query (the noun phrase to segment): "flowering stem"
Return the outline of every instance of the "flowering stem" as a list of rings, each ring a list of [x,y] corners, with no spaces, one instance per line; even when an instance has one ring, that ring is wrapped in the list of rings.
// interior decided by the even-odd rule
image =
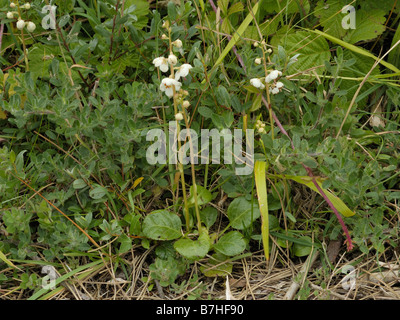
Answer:
[[[24,36],[23,27],[21,30],[21,39],[23,46],[24,58],[26,67],[26,71],[29,71],[29,63],[28,59],[26,46]],[[17,0],[17,7],[19,18],[20,19],[22,19],[21,15],[20,4],[19,6],[19,1]]]
[[[180,173],[181,179],[183,197],[184,203],[185,212],[186,228],[188,233],[190,231],[190,227],[189,222],[190,222],[189,215],[189,210],[186,192],[186,184],[185,182],[183,165],[180,160],[179,162],[178,160],[178,168]],[[176,93],[175,85],[172,85],[173,92],[173,96],[174,114],[177,114],[178,112]],[[179,138],[180,132],[180,126],[179,121],[176,120],[178,143],[178,150],[180,150],[181,146],[181,142]],[[168,27],[169,44],[170,48],[170,52],[172,52],[171,31],[170,27],[169,29]],[[171,64],[170,70],[171,68],[171,76],[174,77],[174,69],[172,65]]]
[[[192,139],[190,133],[188,129],[189,141],[190,148],[191,166],[192,179],[193,187],[193,193],[195,205],[195,209],[197,221],[198,230],[200,233],[201,227],[201,221],[198,204],[197,192],[197,188],[195,176],[194,160],[193,153],[193,146]],[[183,114],[186,126],[189,130],[189,123],[187,115],[184,106],[183,109]]]

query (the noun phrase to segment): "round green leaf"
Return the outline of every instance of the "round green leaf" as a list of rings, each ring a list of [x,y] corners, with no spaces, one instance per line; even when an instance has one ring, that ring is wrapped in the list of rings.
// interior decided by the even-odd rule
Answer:
[[[181,235],[181,220],[177,215],[172,213],[165,210],[157,210],[145,217],[143,224],[143,232],[146,237],[155,240],[173,240],[179,238]]]
[[[200,211],[200,216],[202,223],[203,221],[207,228],[208,229],[214,224],[216,220],[218,215],[218,210],[213,207],[206,207]]]
[[[214,245],[214,249],[219,252],[227,256],[234,256],[239,254],[243,251],[244,251],[246,247],[246,243],[241,233],[237,231],[231,231],[220,238],[218,242]]]
[[[202,233],[197,240],[185,239],[181,239],[175,242],[174,247],[178,253],[179,253],[183,256],[188,259],[194,260],[198,260],[204,257],[208,252],[210,248],[210,240],[207,233]]]
[[[101,186],[97,186],[89,192],[90,197],[93,199],[100,199],[105,195],[107,191],[106,188],[105,188]]]
[[[303,236],[298,239],[302,241],[302,243],[296,243],[296,241],[293,245],[293,251],[294,255],[300,257],[304,256],[308,256],[311,252],[312,248],[312,239],[308,236]],[[305,243],[309,242],[309,245],[303,244],[303,241]]]
[[[73,188],[76,189],[81,189],[87,186],[87,185],[83,179],[76,179],[73,183]]]
[[[250,226],[253,221],[260,217],[260,212],[256,200],[253,204],[247,200],[243,197],[240,197],[233,200],[229,206],[227,212],[231,225],[233,228],[241,230],[246,228]]]

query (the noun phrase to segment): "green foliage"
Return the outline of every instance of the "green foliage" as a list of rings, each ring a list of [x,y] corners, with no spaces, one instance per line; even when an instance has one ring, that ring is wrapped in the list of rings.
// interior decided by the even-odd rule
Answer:
[[[0,62],[0,235],[1,267],[14,268],[15,260],[30,259],[44,263],[63,262],[74,267],[77,257],[110,257],[115,265],[126,267],[123,255],[135,248],[151,251],[150,278],[181,293],[196,286],[198,279],[179,281],[193,264],[207,277],[224,277],[232,273],[234,260],[261,248],[261,217],[253,175],[236,175],[237,163],[216,163],[176,166],[172,163],[149,165],[145,153],[151,142],[145,138],[150,129],[161,129],[169,139],[168,123],[175,120],[175,106],[181,110],[182,99],[191,102],[185,113],[190,122],[180,121],[181,129],[255,129],[254,160],[267,162],[268,232],[276,240],[269,245],[287,248],[292,258],[308,256],[312,248],[321,249],[326,239],[338,239],[342,229],[312,182],[306,167],[312,171],[322,189],[341,199],[343,216],[357,250],[364,253],[381,252],[398,245],[396,204],[399,199],[399,115],[400,93],[397,73],[399,46],[370,72],[374,65],[399,39],[399,11],[390,0],[380,1],[367,0],[355,4],[356,29],[342,27],[344,0],[310,1],[263,0],[253,4],[253,11],[242,1],[215,1],[223,21],[220,25],[216,14],[207,3],[189,1],[161,3],[142,0],[110,1],[56,1],[58,29],[46,31],[41,25],[43,2],[34,0],[29,11],[22,11],[23,18],[37,24],[34,32],[16,29],[16,17],[8,19],[9,2],[1,1],[0,18],[4,24]],[[176,56],[179,64],[188,63],[193,67],[180,81],[188,94],[181,92],[175,103],[160,90],[161,79],[170,76],[152,63],[155,58],[168,56],[171,50]],[[17,279],[20,288],[29,292],[38,288],[42,280],[26,266],[13,270],[14,274],[0,274],[1,284]],[[251,78],[265,79],[266,71],[279,70],[283,74],[269,84],[283,83],[283,87],[276,95],[250,85]],[[183,47],[168,45],[179,38]],[[200,298],[200,291],[193,291],[189,298]],[[265,57],[267,63],[255,64],[255,59]],[[262,40],[266,43],[271,52],[263,51]],[[262,97],[272,105],[270,113]],[[381,120],[378,125],[372,125],[375,116]],[[355,103],[349,108],[356,93]]]

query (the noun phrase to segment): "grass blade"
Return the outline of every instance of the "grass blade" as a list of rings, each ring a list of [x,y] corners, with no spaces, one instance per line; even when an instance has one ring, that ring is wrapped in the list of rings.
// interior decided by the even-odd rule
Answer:
[[[212,73],[218,66],[223,60],[228,53],[238,41],[241,37],[249,25],[253,18],[257,13],[259,5],[258,1],[253,7],[253,13],[249,12],[249,13],[244,20],[232,37],[231,39],[217,60],[212,68],[210,73]]]
[[[266,162],[260,161],[256,161],[254,169],[256,186],[259,205],[261,216],[262,225],[261,228],[263,245],[264,249],[264,253],[267,261],[269,260],[269,230],[268,211],[268,207],[267,192],[265,172],[266,172]]]
[[[343,216],[348,217],[353,216],[355,213],[347,207],[345,203],[339,198],[335,195],[326,189],[322,188],[322,184],[321,181],[319,181],[318,177],[315,177],[315,180],[326,195],[335,207]],[[314,184],[312,180],[309,176],[284,176],[287,178],[307,186],[308,187],[322,196],[320,192]]]
[[[378,61],[383,65],[396,73],[400,73],[400,69],[399,69],[392,64],[383,60],[382,60],[374,55],[368,51],[359,47],[346,42],[330,35],[319,30],[307,30],[316,33],[324,37],[332,42],[342,46],[356,53],[369,57],[373,58],[376,61]]]
[[[11,267],[15,268],[21,271],[23,270],[20,269],[16,266],[6,257],[4,253],[0,250],[0,260],[1,260]]]

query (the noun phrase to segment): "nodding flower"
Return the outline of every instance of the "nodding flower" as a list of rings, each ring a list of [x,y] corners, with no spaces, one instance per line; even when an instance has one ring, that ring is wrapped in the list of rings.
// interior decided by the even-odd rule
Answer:
[[[181,48],[182,46],[182,41],[179,39],[178,39],[173,42],[171,43],[177,48]]]
[[[36,28],[36,27],[35,23],[34,23],[30,21],[30,22],[27,23],[27,29],[29,32],[33,32]]]
[[[19,19],[16,24],[17,29],[22,30],[25,26],[25,21],[21,19]]]
[[[282,76],[282,72],[277,70],[274,70],[272,71],[266,76],[265,81],[267,83],[269,83],[274,80],[281,76]]]
[[[175,74],[175,80],[179,80],[182,77],[186,77],[189,73],[190,69],[194,68],[189,64],[182,64],[178,69],[176,73]]]
[[[159,69],[163,72],[167,72],[169,68],[168,64],[168,60],[166,58],[162,57],[158,57],[153,60],[153,65],[154,63],[155,67],[159,67]]]
[[[177,58],[174,54],[170,53],[170,55],[168,57],[168,63],[173,66],[177,64]]]
[[[264,89],[265,87],[265,86],[261,81],[261,80],[257,78],[253,78],[251,79],[250,80],[250,84],[255,87],[260,89]]]
[[[160,90],[164,92],[170,99],[173,95],[173,86],[175,87],[175,91],[179,91],[181,87],[182,84],[176,80],[174,79],[168,78],[164,78],[161,83],[160,86]]]
[[[178,122],[179,121],[183,120],[183,114],[181,112],[177,112],[179,113],[175,114],[175,118]]]

